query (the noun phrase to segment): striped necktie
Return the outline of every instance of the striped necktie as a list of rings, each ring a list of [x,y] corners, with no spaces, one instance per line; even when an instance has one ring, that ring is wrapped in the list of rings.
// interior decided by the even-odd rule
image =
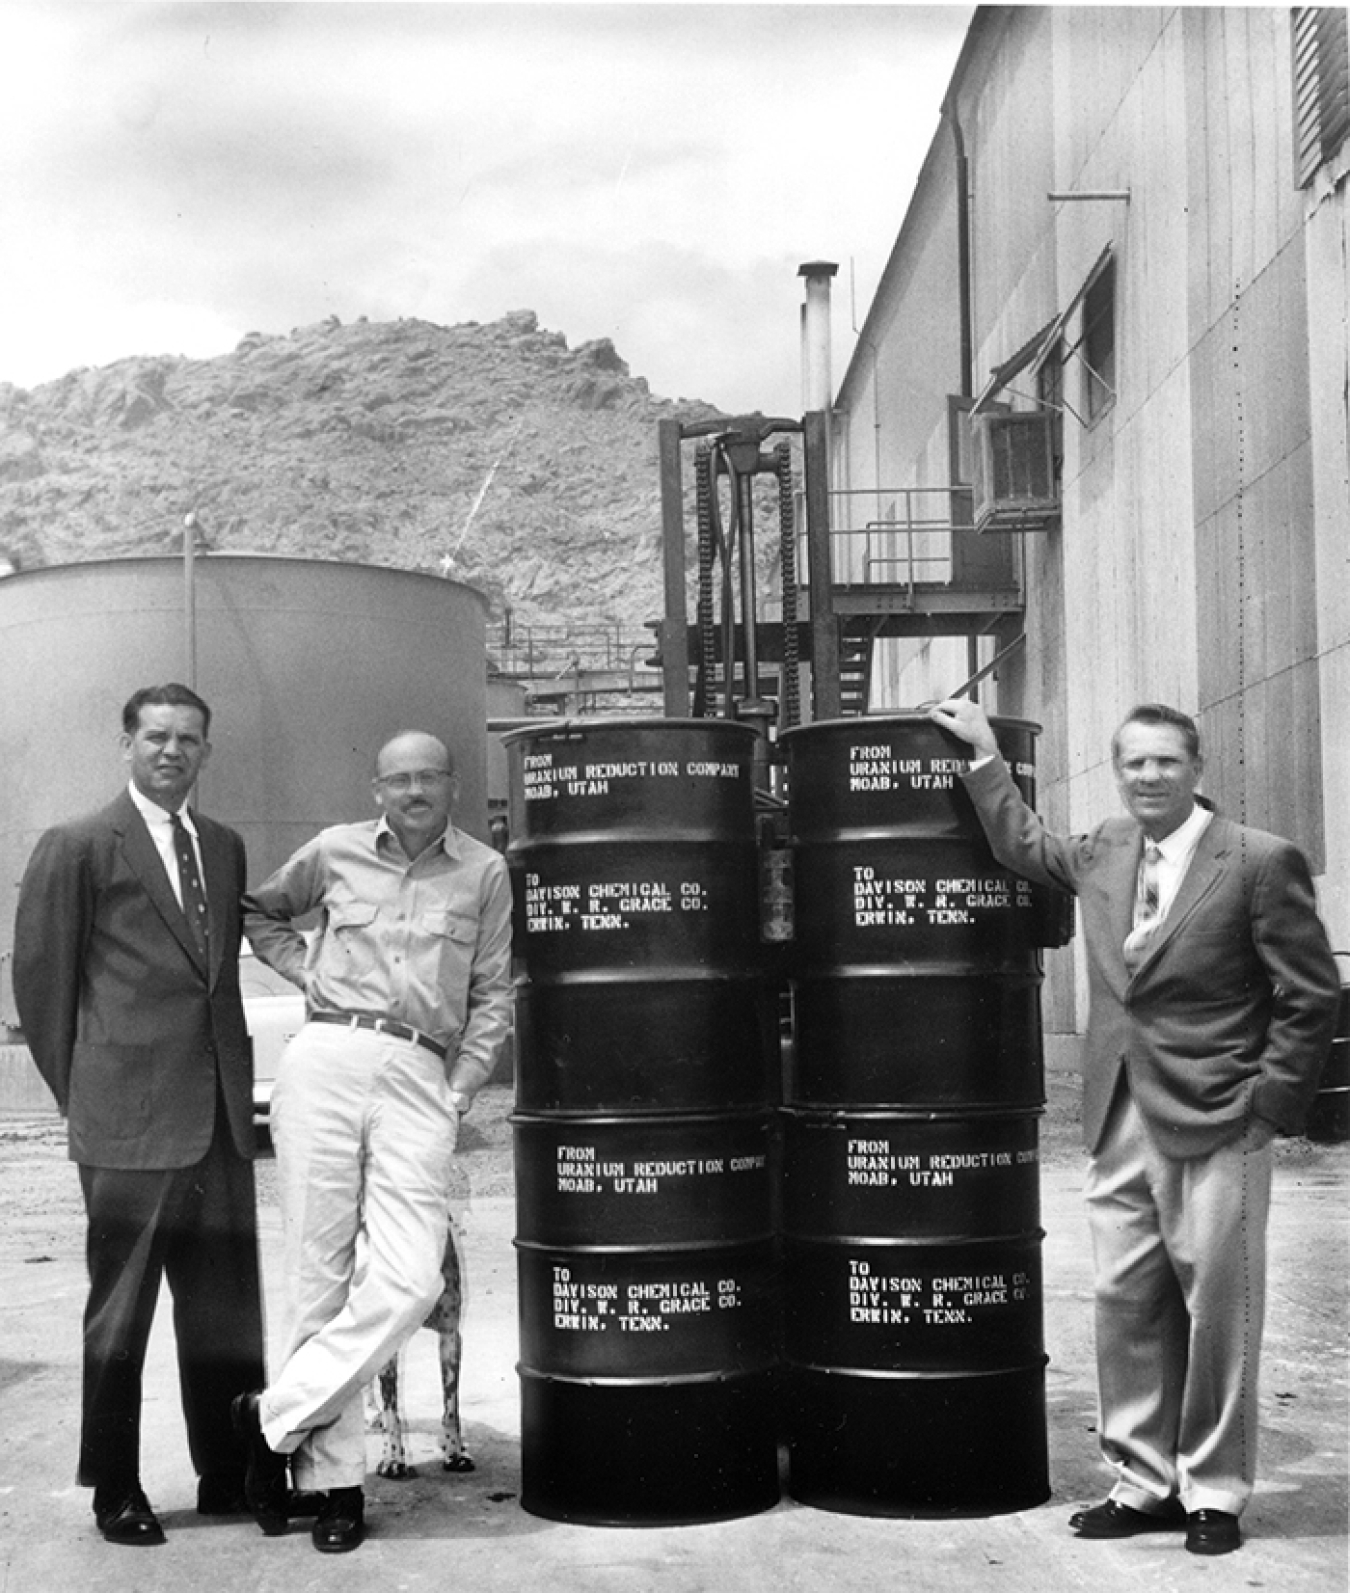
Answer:
[[[1139,874],[1135,918],[1135,928],[1152,927],[1159,915],[1159,866],[1161,855],[1159,846],[1151,840],[1146,839]]]
[[[182,907],[198,951],[205,960],[209,952],[209,913],[204,889],[192,840],[178,813],[172,813],[170,818],[181,891]]]

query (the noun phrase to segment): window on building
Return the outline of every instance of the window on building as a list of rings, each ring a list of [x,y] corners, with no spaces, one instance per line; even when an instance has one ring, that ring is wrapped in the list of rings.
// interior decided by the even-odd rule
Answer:
[[[973,474],[971,430],[971,411],[973,400],[968,396],[948,394],[947,399],[949,515],[951,526],[968,527],[973,524],[973,499],[971,489]]]
[[[1298,186],[1307,186],[1320,166],[1336,157],[1350,133],[1350,32],[1344,7],[1296,8],[1292,12],[1295,137]]]
[[[1062,339],[1056,339],[1041,361],[1036,372],[1037,396],[1040,404],[1061,410],[1064,402],[1064,352]]]
[[[968,486],[972,480],[973,468],[971,460],[970,413],[973,400],[968,397],[948,394],[947,399],[948,460],[948,479],[952,486]]]
[[[1084,296],[1080,339],[1077,352],[1084,366],[1085,380],[1085,412],[1089,423],[1099,417],[1114,400],[1116,388],[1116,363],[1115,264],[1108,259],[1090,283]]]
[[[1041,405],[1052,417],[1052,446],[1057,480],[1061,474],[1063,457],[1063,415],[1065,407],[1064,374],[1065,351],[1062,338],[1055,338],[1036,370],[1036,395]]]

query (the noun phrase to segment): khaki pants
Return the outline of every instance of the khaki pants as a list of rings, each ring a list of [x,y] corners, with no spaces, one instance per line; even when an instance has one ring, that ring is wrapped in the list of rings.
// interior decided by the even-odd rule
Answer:
[[[1095,1267],[1097,1353],[1102,1453],[1118,1474],[1111,1497],[1132,1508],[1147,1510],[1176,1495],[1188,1512],[1211,1509],[1240,1515],[1254,1488],[1258,1430],[1257,1385],[1265,1300],[1266,1238],[1273,1156],[1268,1142],[1255,1149],[1246,1136],[1203,1157],[1176,1161],[1157,1151],[1127,1090],[1120,1088],[1087,1178],[1086,1191]]]
[[[366,1471],[363,1388],[424,1319],[442,1289],[441,1265],[448,1232],[451,1167],[458,1125],[443,1062],[422,1046],[365,1030],[307,1024],[282,1057],[272,1105],[290,1322],[283,1363],[262,1394],[260,1409],[264,1435],[272,1449],[291,1454],[295,1487],[318,1490],[361,1485]]]

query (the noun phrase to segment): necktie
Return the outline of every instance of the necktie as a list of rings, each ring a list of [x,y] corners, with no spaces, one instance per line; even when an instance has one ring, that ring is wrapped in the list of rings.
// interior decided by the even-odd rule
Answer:
[[[1159,920],[1160,895],[1159,888],[1159,867],[1161,852],[1156,843],[1146,839],[1137,878],[1132,930],[1125,943],[1124,953],[1127,966],[1133,970],[1141,961],[1149,939]]]
[[[1145,843],[1139,875],[1135,919],[1135,928],[1151,927],[1159,915],[1159,867],[1161,852],[1156,843],[1148,839]]]
[[[203,958],[207,958],[209,943],[209,920],[207,902],[192,841],[179,815],[175,813],[170,815],[174,846],[178,869],[183,910],[195,943]]]

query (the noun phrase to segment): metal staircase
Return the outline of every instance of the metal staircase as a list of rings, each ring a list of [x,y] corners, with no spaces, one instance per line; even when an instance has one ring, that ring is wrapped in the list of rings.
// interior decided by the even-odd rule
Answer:
[[[876,637],[881,627],[881,621],[870,616],[841,623],[840,634],[840,660],[839,677],[841,714],[846,717],[866,714],[873,652]]]

